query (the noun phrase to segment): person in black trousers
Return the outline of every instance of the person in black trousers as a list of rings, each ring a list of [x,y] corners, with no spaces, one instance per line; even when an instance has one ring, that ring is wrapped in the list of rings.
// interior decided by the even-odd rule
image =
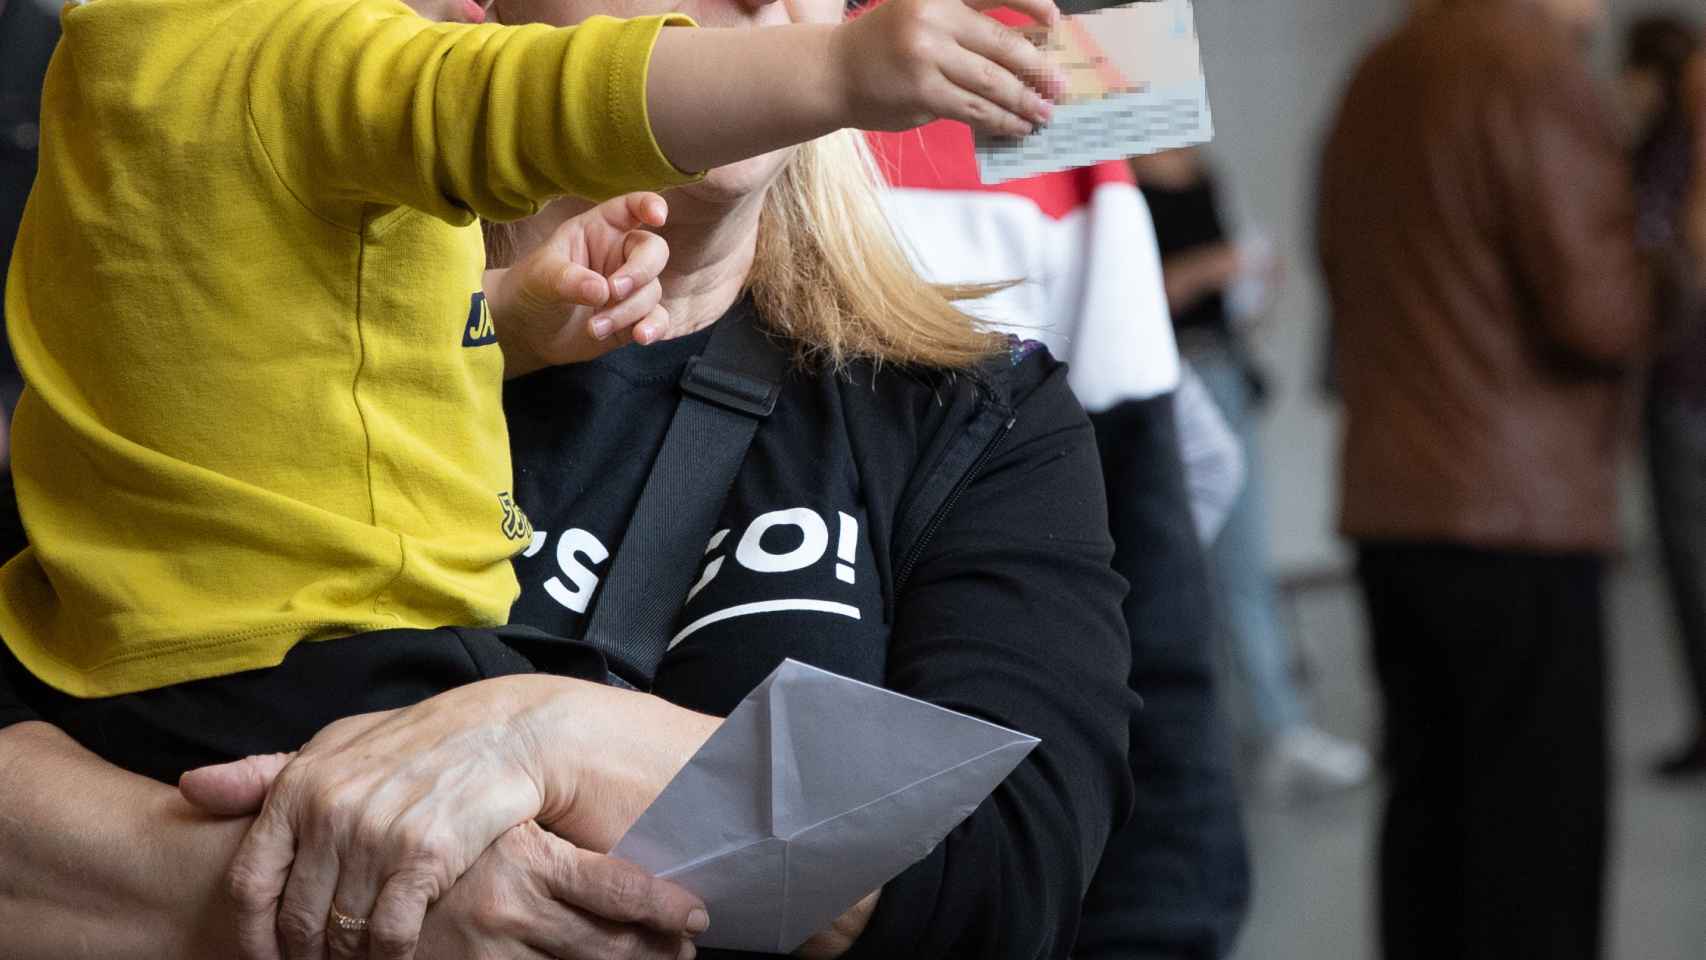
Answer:
[[[1390,798],[1380,842],[1382,931],[1388,959],[1597,956],[1601,906],[1599,882],[1606,850],[1606,726],[1603,561],[1598,555],[1491,551],[1456,545],[1367,543],[1359,547],[1357,571],[1373,636],[1373,663],[1385,707],[1385,760]],[[1508,887],[1517,874],[1529,879],[1520,890]]]
[[[1601,955],[1608,805],[1603,569],[1618,540],[1618,450],[1626,434],[1628,390],[1653,332],[1645,266],[1635,244],[1635,209],[1624,140],[1600,100],[1580,47],[1593,5],[1574,0],[1446,0],[1423,9],[1364,59],[1346,93],[1323,156],[1317,229],[1336,337],[1335,361],[1344,404],[1340,530],[1355,542],[1384,717],[1388,799],[1380,842],[1380,934],[1385,960],[1591,960]]]

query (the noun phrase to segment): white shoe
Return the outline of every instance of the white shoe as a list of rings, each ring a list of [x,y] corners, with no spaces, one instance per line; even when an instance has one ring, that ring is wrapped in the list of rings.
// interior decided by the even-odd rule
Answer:
[[[1334,736],[1306,723],[1298,725],[1277,737],[1262,755],[1257,772],[1257,787],[1268,796],[1281,799],[1305,798],[1345,790],[1362,784],[1370,777],[1372,763],[1368,751],[1357,743]]]

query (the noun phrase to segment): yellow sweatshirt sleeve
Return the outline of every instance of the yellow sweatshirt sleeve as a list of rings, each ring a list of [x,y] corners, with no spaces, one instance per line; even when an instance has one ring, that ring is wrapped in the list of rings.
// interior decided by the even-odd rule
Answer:
[[[551,198],[567,195],[599,200],[634,190],[665,188],[697,179],[671,165],[651,134],[646,108],[646,77],[653,44],[664,26],[694,24],[681,14],[620,20],[599,16],[574,27],[445,24],[424,20],[396,0],[301,0],[285,9],[257,46],[248,80],[248,106],[253,129],[274,170],[292,193],[315,213],[342,226],[359,227],[365,204],[410,206],[459,225],[479,216],[502,221],[530,215]]]

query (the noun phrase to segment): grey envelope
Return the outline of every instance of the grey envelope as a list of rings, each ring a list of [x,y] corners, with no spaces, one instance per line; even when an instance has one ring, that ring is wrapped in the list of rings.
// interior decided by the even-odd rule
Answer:
[[[994,790],[1039,742],[1036,738],[788,659],[747,696],[611,852],[693,891],[705,901],[713,923],[698,942],[701,947],[787,953],[824,928],[856,902],[929,853]]]

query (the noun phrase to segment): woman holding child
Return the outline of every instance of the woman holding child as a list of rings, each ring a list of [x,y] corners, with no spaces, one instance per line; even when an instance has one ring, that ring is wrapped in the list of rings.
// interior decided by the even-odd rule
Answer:
[[[602,855],[741,697],[788,656],[1040,736],[1044,744],[945,842],[806,946],[811,956],[1046,957],[1070,952],[1078,902],[1128,798],[1125,640],[1093,434],[1052,358],[982,332],[910,271],[877,211],[862,139],[844,132],[727,165],[666,195],[668,264],[639,271],[615,307],[592,295],[561,325],[564,278],[590,266],[584,245],[613,249],[607,278],[660,251],[633,229],[666,220],[660,203],[644,198],[599,206],[562,199],[514,230],[498,231],[486,287],[508,371],[534,370],[506,387],[517,499],[536,528],[517,564],[522,592],[511,621],[536,628],[396,630],[295,645],[279,665],[94,700],[63,695],[7,657],[14,694],[2,700],[0,766],[0,952],[9,957],[685,957],[708,919],[686,893]],[[720,322],[754,321],[797,355],[774,414],[760,427],[718,520],[720,551],[677,619],[682,628],[648,696],[603,685],[600,650],[544,638],[580,636],[676,404],[679,373]],[[707,27],[838,21],[836,0],[690,0],[684,11]],[[646,0],[499,0],[502,20],[574,24],[596,13],[645,14]],[[949,2],[893,0],[883,8],[919,45],[898,47],[916,61],[946,43]],[[107,761],[167,780],[196,765],[298,748],[296,756],[258,756],[185,779],[184,793],[221,818],[199,814],[174,790]],[[871,62],[875,82],[926,84],[914,73]],[[595,355],[625,339],[670,339]],[[945,483],[954,495],[940,502],[919,493]]]

